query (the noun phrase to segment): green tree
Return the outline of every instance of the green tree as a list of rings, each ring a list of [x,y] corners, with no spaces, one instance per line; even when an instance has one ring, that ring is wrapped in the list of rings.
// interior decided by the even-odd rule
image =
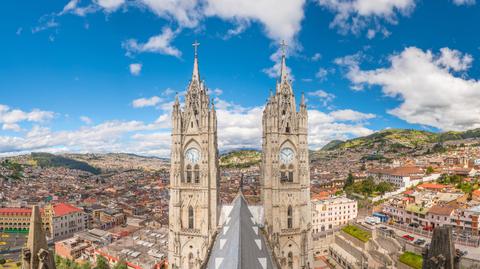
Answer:
[[[84,262],[86,263],[81,264],[80,269],[90,269],[92,268],[92,264],[88,261]]]
[[[114,266],[113,269],[128,269],[128,267],[125,261],[123,260],[118,261]]]
[[[380,182],[375,188],[377,192],[381,193],[382,195],[386,193],[386,192],[390,192],[394,189],[391,183],[385,182]]]
[[[352,174],[353,173],[349,173],[345,182],[344,189],[349,186],[353,185],[354,183],[354,178]]]
[[[95,269],[110,269],[110,267],[108,262],[105,257],[101,256],[102,255],[98,255],[97,254],[96,265]]]
[[[428,168],[427,166],[426,173],[428,175],[429,175],[433,173],[434,171],[433,167],[429,166]]]
[[[370,177],[368,178],[362,182],[361,187],[361,191],[364,195],[369,196],[375,189],[375,183],[373,179],[373,178]]]
[[[2,265],[6,263],[6,259],[2,258],[0,258],[0,265]]]

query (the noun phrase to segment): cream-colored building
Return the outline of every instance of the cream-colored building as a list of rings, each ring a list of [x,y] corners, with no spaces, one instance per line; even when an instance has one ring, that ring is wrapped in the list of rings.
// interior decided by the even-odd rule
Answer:
[[[86,222],[87,216],[82,209],[76,207],[65,203],[47,204],[41,211],[41,215],[43,226],[49,239],[57,240],[59,239],[71,237],[75,233],[86,229]],[[30,225],[30,220],[32,212],[32,208],[0,208],[0,231],[27,232]]]
[[[319,233],[333,229],[336,227],[346,224],[350,221],[356,219],[358,212],[357,205],[357,201],[341,196],[312,201],[312,234]]]

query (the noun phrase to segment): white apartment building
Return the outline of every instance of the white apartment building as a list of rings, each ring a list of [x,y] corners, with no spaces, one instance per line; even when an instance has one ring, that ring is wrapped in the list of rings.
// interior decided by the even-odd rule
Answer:
[[[69,204],[61,203],[57,203],[59,204],[47,205],[44,210],[44,214],[49,217],[51,221],[50,225],[51,237],[55,240],[72,237],[74,233],[86,230],[86,221],[85,214],[83,210]]]
[[[403,167],[399,167],[384,169],[375,169],[367,172],[367,176],[373,177],[376,183],[383,182],[388,182],[394,185],[398,188],[407,188],[420,182],[424,175],[424,172],[422,168],[411,166],[407,166]]]
[[[348,223],[348,221],[352,220],[356,218],[358,213],[357,208],[357,201],[349,199],[345,197],[341,196],[342,197],[334,197],[326,199],[314,200],[312,202],[312,233],[318,233],[330,230],[338,226]]]

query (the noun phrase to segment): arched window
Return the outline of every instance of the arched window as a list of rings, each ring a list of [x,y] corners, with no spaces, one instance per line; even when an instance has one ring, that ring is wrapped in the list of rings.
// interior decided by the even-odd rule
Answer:
[[[199,165],[198,164],[194,166],[194,181],[195,183],[199,183],[200,177]]]
[[[194,229],[194,211],[192,206],[189,206],[188,211],[188,228],[190,229]]]
[[[288,206],[287,213],[287,228],[291,229],[293,226],[293,210],[291,206]]]
[[[192,168],[190,164],[188,166],[187,164],[186,171],[186,181],[187,183],[191,183],[192,181]]]
[[[287,260],[289,261],[287,261],[288,267],[289,269],[293,269],[293,256],[292,252],[289,252],[287,258],[288,256]]]
[[[195,266],[193,253],[190,253],[188,256],[188,267],[189,269],[193,269]]]
[[[288,180],[289,182],[293,182],[294,172],[294,167],[291,163],[288,168]]]
[[[287,181],[288,181],[288,173],[287,173],[285,165],[281,165],[281,166],[280,170],[281,176],[280,178],[282,182]]]

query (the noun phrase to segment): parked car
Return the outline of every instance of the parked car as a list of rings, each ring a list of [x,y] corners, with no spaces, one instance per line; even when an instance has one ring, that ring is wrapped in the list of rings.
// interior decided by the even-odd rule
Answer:
[[[406,234],[402,236],[403,238],[409,241],[413,241],[414,239],[414,237],[407,234]]]
[[[415,240],[414,244],[421,246],[422,245],[427,241],[425,240],[420,238],[416,240]]]
[[[433,227],[429,226],[425,226],[423,229],[423,230],[428,231],[433,231]]]
[[[417,223],[410,223],[409,226],[411,227],[418,228],[420,225]]]

